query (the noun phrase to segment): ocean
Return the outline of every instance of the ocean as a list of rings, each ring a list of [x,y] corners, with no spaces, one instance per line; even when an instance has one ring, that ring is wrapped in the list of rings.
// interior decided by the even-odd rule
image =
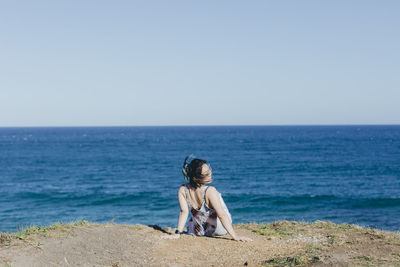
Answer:
[[[176,227],[179,213],[177,190],[184,181],[181,169],[185,156],[191,154],[209,161],[213,170],[213,184],[222,195],[235,223],[264,223],[279,220],[293,220],[309,222],[317,220],[325,220],[337,223],[347,223],[394,231],[400,230],[400,126],[208,126],[172,127],[76,127],[0,128],[0,231],[16,231],[21,227],[36,225],[44,226],[57,222],[69,222],[82,219],[100,223],[112,221],[119,224],[140,224]]]

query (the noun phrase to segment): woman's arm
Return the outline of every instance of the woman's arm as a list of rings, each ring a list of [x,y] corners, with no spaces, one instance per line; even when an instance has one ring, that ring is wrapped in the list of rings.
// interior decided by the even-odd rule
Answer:
[[[181,211],[180,211],[177,229],[180,232],[182,232],[184,228],[184,226],[188,217],[188,207],[186,199],[184,190],[184,186],[183,187],[182,185],[178,191],[178,197],[180,208]],[[162,236],[161,239],[176,239],[180,237],[180,234],[174,234],[172,235]]]
[[[182,232],[184,228],[184,226],[187,220],[188,216],[188,205],[186,199],[184,190],[184,186],[181,186],[178,192],[178,197],[180,208],[180,212],[177,229],[180,232]]]
[[[229,216],[226,212],[222,207],[218,191],[213,187],[211,185],[207,191],[207,197],[209,198],[209,202],[214,210],[216,211],[217,215],[221,222],[224,227],[234,240],[239,241],[252,241],[250,238],[237,236],[233,228],[232,223]]]

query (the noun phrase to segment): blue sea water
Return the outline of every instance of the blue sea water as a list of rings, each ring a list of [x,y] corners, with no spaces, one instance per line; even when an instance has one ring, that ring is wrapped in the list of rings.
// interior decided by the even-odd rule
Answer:
[[[400,230],[400,126],[220,126],[216,127],[97,127],[43,128],[0,128],[0,231],[15,231],[21,226],[52,224],[59,221],[66,222],[82,219],[95,222],[136,223],[175,227],[178,219],[179,209],[177,198],[177,188],[184,182],[181,167],[185,156],[192,153],[209,161],[213,169],[213,184],[221,193],[232,215],[234,223],[259,222],[269,222],[282,219],[304,221],[327,220],[339,223],[349,223],[389,230]]]

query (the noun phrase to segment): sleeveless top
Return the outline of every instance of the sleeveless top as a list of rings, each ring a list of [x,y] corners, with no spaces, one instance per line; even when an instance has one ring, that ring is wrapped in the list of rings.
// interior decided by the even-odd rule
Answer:
[[[199,209],[195,209],[192,205],[190,201],[188,191],[187,184],[185,184],[185,194],[189,209],[191,213],[191,217],[187,224],[188,234],[200,236],[212,236],[213,234],[220,235],[225,235],[227,232],[221,223],[219,219],[215,210],[207,206],[205,199],[206,193],[208,186],[205,187],[203,201],[201,206]],[[222,207],[227,213],[232,222],[231,216],[220,194],[219,194]]]

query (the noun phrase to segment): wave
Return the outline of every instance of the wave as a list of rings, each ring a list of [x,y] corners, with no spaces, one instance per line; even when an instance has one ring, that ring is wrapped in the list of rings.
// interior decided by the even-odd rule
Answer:
[[[363,199],[353,199],[351,203],[351,207],[354,208],[383,208],[396,207],[400,207],[400,198],[365,198]]]
[[[254,203],[255,202],[271,201],[278,202],[285,202],[302,201],[313,200],[311,201],[322,200],[331,200],[336,199],[339,197],[332,195],[296,195],[292,196],[268,196],[256,197],[250,200],[250,202]]]
[[[11,200],[27,202],[31,202],[37,204],[44,204],[49,203],[53,204],[60,203],[64,203],[68,202],[70,206],[71,205],[77,207],[98,206],[114,204],[120,204],[129,203],[133,204],[136,202],[147,202],[151,199],[155,198],[159,198],[160,192],[151,191],[147,192],[141,192],[129,194],[130,193],[124,193],[118,194],[114,193],[110,194],[97,192],[84,194],[80,193],[42,192],[21,192],[14,194]]]
[[[237,203],[245,200],[249,206],[258,206],[263,205],[274,206],[299,205],[306,204],[324,206],[338,206],[355,209],[364,208],[383,208],[400,207],[400,198],[396,197],[392,198],[384,197],[365,197],[343,196],[332,195],[328,194],[316,195],[307,194],[303,195],[283,196],[271,195],[261,195],[252,196],[247,194],[243,196],[239,195],[226,195],[226,202],[231,203]]]

